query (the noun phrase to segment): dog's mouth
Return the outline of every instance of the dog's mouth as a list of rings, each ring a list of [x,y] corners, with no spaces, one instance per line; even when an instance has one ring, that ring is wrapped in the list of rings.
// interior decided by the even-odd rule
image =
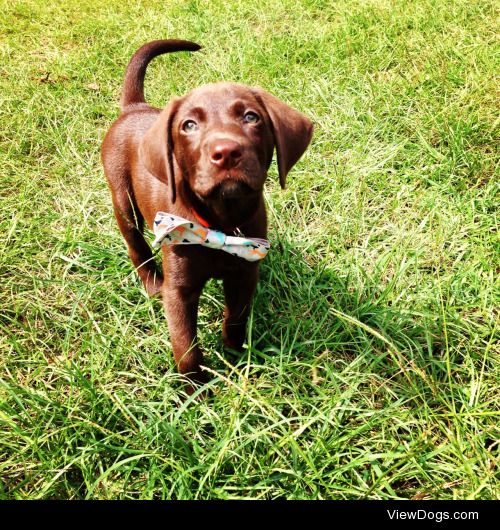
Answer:
[[[199,198],[201,198],[206,201],[229,201],[237,199],[241,199],[254,197],[262,190],[256,189],[246,182],[232,176],[229,176],[221,181],[206,194]]]
[[[260,203],[260,197],[262,193],[262,186],[258,187],[257,183],[253,186],[251,182],[247,182],[239,178],[234,178],[231,176],[226,176],[224,180],[220,181],[213,186],[206,192],[200,190],[190,189],[193,195],[191,200],[193,207],[199,215],[211,225],[227,230],[227,227],[233,227],[240,226],[253,216]]]

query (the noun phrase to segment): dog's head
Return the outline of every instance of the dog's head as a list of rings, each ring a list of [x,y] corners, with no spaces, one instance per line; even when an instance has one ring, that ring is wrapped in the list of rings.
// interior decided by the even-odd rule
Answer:
[[[198,200],[209,206],[236,201],[241,202],[261,194],[274,151],[276,148],[280,183],[284,187],[287,174],[304,152],[311,140],[313,125],[307,117],[261,89],[230,83],[218,83],[203,86],[182,97],[173,100],[146,134],[141,143],[141,153],[143,161],[148,171],[161,180],[168,182],[171,190],[171,201],[175,202],[177,181],[181,179]]]

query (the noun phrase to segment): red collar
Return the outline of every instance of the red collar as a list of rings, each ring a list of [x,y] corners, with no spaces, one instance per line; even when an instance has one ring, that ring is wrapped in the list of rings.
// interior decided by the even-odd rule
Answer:
[[[193,207],[191,207],[191,211],[196,221],[204,227],[207,228],[211,228],[211,227],[208,221],[207,221],[201,216],[199,214]],[[222,228],[223,232],[227,234],[231,234],[235,233],[238,229],[238,227],[231,227],[223,226]]]
[[[194,216],[196,221],[204,227],[206,228],[210,228],[210,226],[208,222],[198,214],[194,208],[191,208],[192,213]]]

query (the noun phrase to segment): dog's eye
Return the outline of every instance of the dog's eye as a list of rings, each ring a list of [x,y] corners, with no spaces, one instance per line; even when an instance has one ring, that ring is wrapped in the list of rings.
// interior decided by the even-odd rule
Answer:
[[[182,125],[182,131],[189,133],[197,130],[198,128],[198,124],[193,120],[189,120],[191,119],[185,121]]]
[[[249,111],[245,113],[243,119],[245,123],[252,123],[250,124],[256,123],[260,121],[260,118],[258,114],[252,111]]]

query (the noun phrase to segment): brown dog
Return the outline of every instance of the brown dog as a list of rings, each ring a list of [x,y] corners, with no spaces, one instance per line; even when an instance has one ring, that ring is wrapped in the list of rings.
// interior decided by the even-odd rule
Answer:
[[[161,293],[166,313],[175,360],[180,372],[197,381],[204,381],[200,367],[203,357],[196,340],[198,301],[205,283],[211,278],[222,279],[226,303],[223,336],[225,346],[240,350],[244,342],[246,323],[258,277],[258,262],[250,262],[222,251],[195,245],[163,246],[163,275],[157,270],[150,247],[143,236],[144,219],[151,229],[157,211],[169,212],[228,234],[241,233],[248,237],[266,238],[267,224],[262,188],[276,147],[280,183],[284,188],[287,173],[303,154],[312,137],[312,123],[303,115],[261,89],[225,82],[203,86],[182,97],[173,99],[164,111],[149,106],[144,101],[143,84],[147,64],[157,55],[177,51],[196,51],[201,47],[189,41],[161,40],[146,44],[135,53],[126,71],[121,103],[122,113],[107,133],[102,146],[102,160],[111,192],[116,219],[128,246],[130,257],[150,295]]]

